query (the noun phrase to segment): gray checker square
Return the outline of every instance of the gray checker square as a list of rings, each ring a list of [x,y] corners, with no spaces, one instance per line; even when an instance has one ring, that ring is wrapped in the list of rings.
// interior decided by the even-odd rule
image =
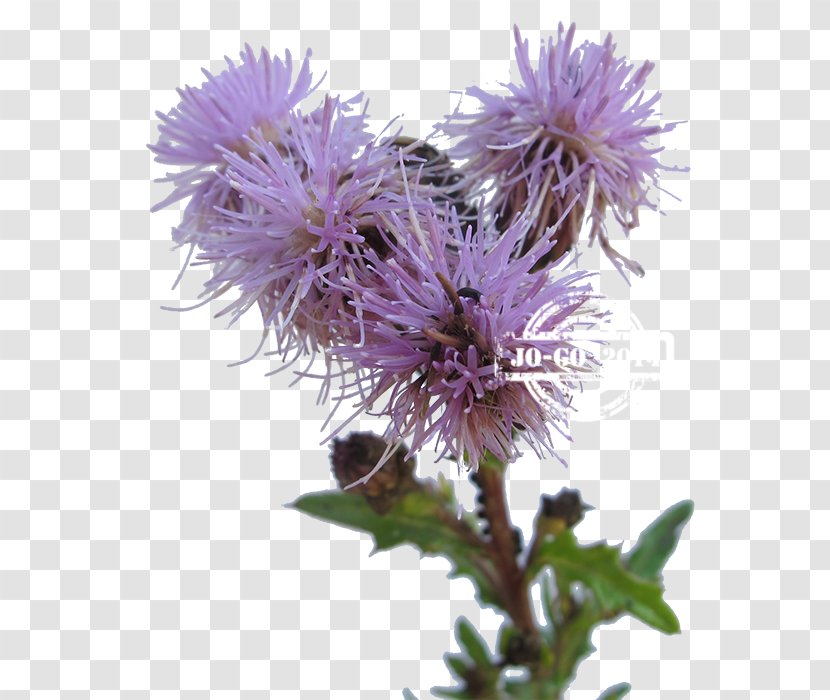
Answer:
[[[662,139],[664,164],[690,165],[690,171],[666,173],[659,203],[667,216],[647,215],[631,237],[631,252],[649,271],[629,287],[603,265],[600,288],[635,314],[645,328],[667,334],[674,352],[660,363],[659,381],[632,393],[625,408],[603,422],[575,418],[567,472],[557,461],[525,455],[510,471],[510,497],[517,524],[529,527],[541,494],[574,485],[598,509],[581,527],[581,536],[631,541],[660,510],[685,497],[696,499],[697,513],[666,573],[667,595],[685,631],[670,639],[628,620],[605,627],[593,638],[599,652],[582,666],[570,700],[593,700],[603,688],[630,679],[637,700],[820,698],[830,694],[830,420],[830,244],[830,3],[823,0],[561,0],[555,3],[536,0],[245,0],[33,0],[4,4],[0,43],[0,591],[0,699],[26,698],[269,698],[381,700],[410,686],[420,698],[450,680],[441,660],[456,616],[467,615],[493,644],[499,621],[472,603],[467,582],[446,579],[447,563],[405,549],[370,557],[368,539],[300,516],[283,506],[303,493],[331,485],[314,381],[292,385],[289,372],[263,378],[278,363],[265,358],[228,368],[255,348],[260,332],[252,312],[228,330],[213,305],[180,315],[158,307],[193,304],[207,275],[192,269],[173,292],[169,291],[185,252],[171,252],[170,230],[181,212],[147,213],[165,192],[150,180],[162,174],[145,147],[158,134],[154,111],[172,108],[177,85],[199,83],[201,66],[217,70],[247,42],[299,55],[310,47],[323,88],[348,94],[365,89],[376,129],[398,114],[405,132],[425,136],[470,83],[493,89],[516,73],[509,34],[515,21],[534,44],[562,23],[578,22],[578,37],[596,41],[611,30],[626,56],[657,62],[648,88],[663,90],[660,119],[683,122]],[[462,479],[458,492],[469,506],[472,490]],[[601,264],[595,251],[586,251],[585,266]],[[426,454],[423,472],[439,470]]]

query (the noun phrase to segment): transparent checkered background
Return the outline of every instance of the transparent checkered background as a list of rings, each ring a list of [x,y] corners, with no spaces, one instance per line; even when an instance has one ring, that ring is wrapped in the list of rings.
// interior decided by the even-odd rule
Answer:
[[[441,660],[456,616],[466,614],[493,640],[499,619],[477,611],[468,582],[446,580],[447,563],[404,549],[369,557],[369,539],[284,510],[283,503],[331,484],[313,382],[291,387],[289,372],[267,379],[268,359],[226,367],[255,348],[259,333],[252,314],[233,330],[211,316],[222,304],[180,314],[159,309],[164,303],[193,304],[208,273],[194,269],[170,292],[184,253],[170,251],[169,230],[180,212],[147,213],[164,192],[145,144],[156,139],[154,111],[173,107],[176,85],[200,82],[200,67],[216,69],[245,42],[297,53],[310,46],[325,89],[367,92],[377,125],[402,112],[407,132],[424,134],[455,102],[448,90],[508,78],[511,24],[518,21],[533,44],[561,21],[577,21],[581,39],[613,31],[622,54],[658,62],[648,87],[663,90],[663,119],[690,121],[663,139],[665,164],[690,164],[691,173],[669,174],[663,184],[681,200],[661,197],[666,217],[646,214],[629,250],[649,271],[629,289],[594,253],[585,265],[603,265],[602,290],[649,328],[672,333],[676,359],[661,364],[660,386],[638,392],[628,410],[605,422],[576,421],[567,472],[552,460],[524,459],[510,471],[510,498],[518,523],[528,527],[541,493],[577,485],[598,509],[581,527],[581,536],[631,540],[663,507],[693,497],[698,511],[665,575],[668,595],[686,631],[670,638],[624,620],[594,636],[600,652],[582,666],[571,699],[595,698],[599,689],[629,679],[637,699],[807,700],[830,693],[830,480],[830,391],[829,173],[830,120],[830,2],[823,0],[680,0],[464,1],[164,0],[144,2],[5,2],[0,13],[0,574],[0,698],[296,698],[381,699],[409,686],[423,697],[450,680]]]

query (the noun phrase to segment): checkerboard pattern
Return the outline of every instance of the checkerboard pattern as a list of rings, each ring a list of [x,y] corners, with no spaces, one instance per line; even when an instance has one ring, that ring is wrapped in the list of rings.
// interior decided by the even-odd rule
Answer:
[[[263,377],[275,365],[262,358],[232,369],[226,365],[254,350],[260,331],[252,313],[230,330],[212,316],[222,303],[180,314],[159,307],[194,303],[208,272],[190,269],[175,292],[169,291],[185,252],[171,252],[169,233],[180,212],[147,213],[164,192],[145,144],[156,139],[155,110],[170,110],[182,83],[199,84],[201,67],[216,69],[245,43],[298,53],[310,46],[323,89],[347,93],[365,89],[377,127],[399,113],[406,132],[424,134],[458,99],[449,93],[476,82],[493,88],[511,72],[510,27],[517,21],[532,42],[574,20],[583,39],[613,31],[622,54],[658,62],[649,87],[662,90],[662,119],[688,121],[663,139],[665,164],[692,167],[665,177],[664,216],[645,214],[629,250],[649,271],[629,287],[591,250],[583,264],[601,268],[602,290],[645,328],[670,334],[674,353],[661,363],[659,383],[635,392],[625,409],[602,422],[575,419],[567,472],[556,461],[524,457],[510,472],[510,498],[517,522],[528,528],[541,493],[576,485],[597,509],[581,528],[582,537],[632,540],[660,510],[685,497],[694,498],[698,511],[666,573],[668,596],[686,631],[670,639],[627,620],[602,629],[593,639],[600,652],[582,666],[571,699],[594,699],[600,689],[630,679],[637,699],[805,700],[830,694],[830,242],[830,3],[823,0],[390,0],[149,0],[36,0],[3,3],[0,34],[0,698],[276,698],[381,700],[409,686],[421,697],[450,680],[441,660],[456,616],[468,615],[493,641],[499,620],[473,604],[468,582],[446,580],[447,563],[404,549],[370,557],[369,539],[301,516],[282,506],[303,493],[331,486],[314,382],[292,383],[291,372]],[[426,456],[423,471],[440,469]]]

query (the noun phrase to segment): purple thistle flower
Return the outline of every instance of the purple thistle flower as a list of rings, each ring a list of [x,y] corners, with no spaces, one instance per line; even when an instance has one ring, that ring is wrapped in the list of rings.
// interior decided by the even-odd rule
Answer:
[[[206,71],[207,81],[199,88],[179,90],[181,103],[167,115],[157,114],[161,120],[159,143],[150,147],[160,163],[190,167],[179,173],[170,173],[161,181],[172,182],[175,190],[155,207],[154,211],[189,196],[181,223],[173,229],[173,239],[179,246],[190,245],[186,261],[172,287],[176,287],[197,248],[194,265],[212,265],[212,274],[195,308],[221,296],[241,282],[241,295],[217,315],[231,314],[230,326],[255,303],[260,307],[264,322],[263,338],[253,356],[257,354],[267,338],[267,327],[279,312],[276,301],[284,293],[273,275],[269,282],[254,272],[274,262],[272,257],[257,261],[256,255],[266,249],[275,234],[258,225],[268,213],[253,198],[240,195],[225,172],[232,156],[238,163],[264,156],[266,150],[308,169],[307,154],[288,154],[288,150],[306,147],[310,133],[331,127],[331,112],[322,107],[302,117],[293,110],[312,90],[308,52],[292,84],[293,62],[287,51],[285,62],[263,50],[258,58],[248,45],[238,66],[226,58],[228,69],[215,77]],[[362,94],[337,105],[337,168],[344,170],[350,166],[352,157],[370,141],[364,110],[352,113],[355,106],[362,105]],[[294,331],[282,324],[275,325],[278,352],[306,352]],[[296,174],[299,179],[308,177],[308,171]],[[318,160],[312,166],[327,167]]]
[[[183,171],[169,173],[159,181],[173,183],[172,193],[152,208],[153,212],[189,197],[181,223],[173,229],[172,236],[178,247],[190,245],[185,262],[173,285],[177,286],[196,249],[208,249],[214,239],[226,237],[230,221],[224,210],[234,210],[254,214],[250,203],[242,200],[222,175],[225,167],[224,152],[235,151],[247,157],[256,146],[251,137],[257,135],[263,142],[275,138],[277,126],[284,123],[291,109],[312,92],[308,51],[292,84],[293,64],[290,53],[286,51],[285,62],[273,57],[263,48],[259,56],[246,44],[239,66],[226,56],[227,69],[215,76],[203,69],[207,80],[198,88],[187,86],[177,91],[181,99],[179,105],[167,114],[156,113],[161,121],[159,142],[149,147],[160,163],[184,167]],[[206,296],[195,308],[209,302],[230,289],[239,261],[215,261],[212,277],[201,296]],[[358,115],[355,133],[364,131],[364,115]],[[207,264],[197,256],[196,265]]]
[[[640,265],[619,254],[609,243],[605,222],[607,207],[626,232],[638,225],[638,206],[656,207],[648,198],[648,179],[656,185],[658,170],[665,169],[654,156],[662,150],[646,143],[649,138],[671,130],[676,124],[646,125],[660,94],[645,98],[643,86],[654,65],[648,61],[636,70],[623,58],[616,58],[610,33],[601,45],[585,41],[574,48],[575,24],[566,31],[560,23],[556,40],[551,38],[539,48],[538,70],[531,67],[529,47],[515,26],[515,53],[522,82],[504,85],[510,93],[505,96],[492,95],[478,87],[469,87],[465,93],[481,101],[480,111],[468,114],[456,110],[440,128],[448,135],[462,139],[449,153],[453,158],[466,160],[461,171],[483,190],[494,187],[490,208],[501,230],[509,226],[517,213],[524,211],[531,194],[542,192],[538,222],[519,244],[518,255],[526,253],[550,225],[571,209],[557,234],[559,240],[539,262],[540,267],[556,261],[576,244],[584,218],[591,216],[590,245],[597,238],[603,250],[620,271],[623,265],[640,276],[645,273]]]
[[[365,251],[374,248],[383,255],[385,249],[376,227],[387,212],[409,207],[398,148],[390,139],[370,141],[360,151],[355,141],[354,118],[346,114],[344,105],[337,98],[327,98],[322,107],[307,117],[295,110],[288,114],[284,125],[274,125],[271,140],[255,133],[249,153],[224,151],[227,164],[224,177],[243,207],[221,209],[228,222],[223,230],[201,239],[198,260],[214,264],[214,274],[209,286],[218,291],[229,285],[238,288],[239,298],[225,309],[234,313],[232,322],[255,303],[259,304],[265,326],[275,325],[279,354],[315,352],[335,340],[357,341],[362,327],[353,307],[347,304],[352,295],[340,281],[355,278],[356,270],[364,264]]]
[[[566,411],[575,382],[553,378],[566,370],[552,359],[573,347],[569,337],[574,330],[592,326],[600,316],[586,305],[594,296],[585,271],[557,278],[530,271],[555,243],[553,228],[543,234],[523,258],[511,257],[513,249],[527,232],[529,222],[519,217],[496,241],[468,226],[465,233],[456,214],[406,222],[393,212],[390,233],[384,237],[392,252],[385,260],[370,252],[364,278],[344,283],[355,292],[355,305],[364,316],[365,336],[363,344],[335,347],[330,353],[350,363],[357,378],[344,385],[341,399],[359,397],[361,407],[373,415],[389,416],[390,423],[384,437],[390,441],[411,439],[410,456],[434,439],[439,445],[440,457],[451,455],[461,464],[475,467],[487,449],[501,460],[511,461],[519,454],[513,434],[521,435],[540,456],[543,449],[555,454],[551,425],[568,440]],[[537,347],[542,359],[536,371],[541,393],[513,377],[522,347]],[[542,307],[549,310],[544,337],[522,339],[526,324]],[[570,367],[570,371],[588,370],[597,363],[589,353],[581,367]],[[383,407],[375,412],[372,404],[383,400]]]
[[[162,123],[159,128],[160,136],[157,144],[148,146],[159,163],[187,167],[183,172],[169,173],[160,181],[173,183],[174,191],[152,209],[156,211],[191,195],[200,195],[202,199],[214,181],[214,168],[224,165],[220,148],[246,153],[253,143],[245,138],[258,130],[265,139],[272,138],[272,129],[286,118],[290,110],[313,91],[308,51],[292,87],[293,60],[287,50],[284,62],[263,48],[259,58],[248,44],[240,56],[242,61],[238,67],[229,57],[225,58],[228,68],[216,77],[203,68],[207,81],[198,88],[187,86],[177,91],[181,99],[179,105],[167,114],[156,112]]]

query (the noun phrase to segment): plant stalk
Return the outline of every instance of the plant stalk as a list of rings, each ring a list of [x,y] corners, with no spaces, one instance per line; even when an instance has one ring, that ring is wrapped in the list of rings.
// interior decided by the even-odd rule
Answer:
[[[524,573],[518,562],[514,529],[510,519],[505,490],[504,466],[489,454],[482,459],[477,472],[477,485],[485,499],[486,518],[490,525],[490,546],[501,580],[501,590],[504,605],[515,625],[528,639],[535,642],[539,640],[538,624],[532,609],[530,595]]]

